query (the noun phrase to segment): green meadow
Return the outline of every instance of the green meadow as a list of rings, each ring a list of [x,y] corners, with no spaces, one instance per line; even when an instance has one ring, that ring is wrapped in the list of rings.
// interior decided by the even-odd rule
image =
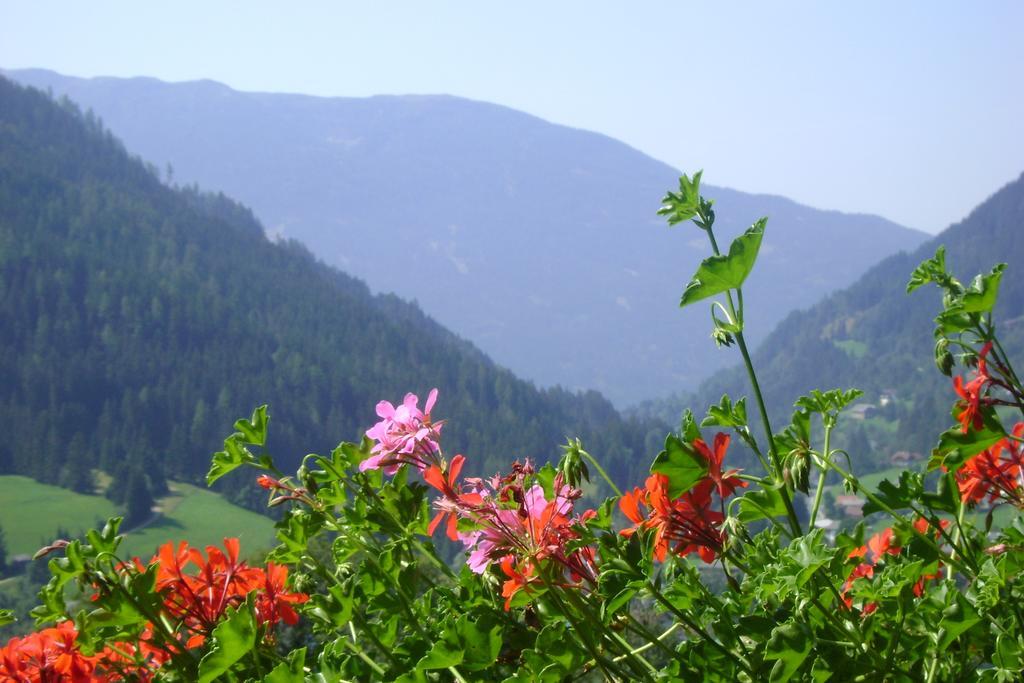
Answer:
[[[235,536],[241,539],[243,553],[247,556],[274,546],[272,520],[229,503],[216,493],[184,483],[170,482],[171,494],[158,500],[159,511],[143,526],[128,530],[121,554],[126,557],[137,555],[146,559],[162,542],[185,540],[200,547],[210,544],[220,545],[224,536]],[[59,528],[73,535],[78,535],[118,513],[118,508],[102,496],[81,494],[37,482],[27,477],[0,475],[0,526],[5,531],[8,555],[31,554],[53,539]]]

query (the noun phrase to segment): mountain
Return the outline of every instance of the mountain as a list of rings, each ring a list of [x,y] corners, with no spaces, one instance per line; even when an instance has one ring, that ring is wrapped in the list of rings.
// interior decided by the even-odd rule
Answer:
[[[550,123],[505,107],[447,96],[382,96],[360,99],[238,92],[212,81],[169,84],[152,79],[70,78],[43,70],[8,72],[19,81],[68,96],[96,112],[133,151],[163,170],[169,162],[178,181],[221,190],[251,206],[272,234],[300,239],[320,258],[364,280],[374,290],[417,300],[432,317],[483,349],[500,364],[540,384],[597,389],[621,405],[686,389],[733,360],[707,342],[708,310],[679,311],[677,305],[684,284],[707,249],[701,234],[669,230],[655,215],[661,197],[677,183],[678,171],[611,138]],[[755,342],[791,310],[811,305],[825,293],[848,284],[886,255],[918,246],[927,236],[877,217],[816,210],[781,198],[709,187],[718,201],[721,238],[727,240],[762,215],[772,216],[758,269],[749,284],[762,301],[748,320],[748,336]]]
[[[846,438],[852,441],[860,431],[872,447],[869,452],[853,453],[865,471],[888,466],[890,456],[899,449],[926,454],[934,444],[937,434],[950,426],[950,407],[956,398],[949,378],[940,374],[933,363],[933,319],[941,310],[940,291],[930,286],[908,295],[905,288],[913,269],[945,244],[947,265],[960,281],[967,283],[978,273],[987,273],[996,263],[1007,263],[1009,267],[1001,282],[995,320],[1003,344],[1010,356],[1024,362],[1024,229],[1024,174],[995,193],[969,215],[910,253],[891,256],[866,272],[855,284],[830,296],[807,310],[792,313],[770,334],[752,356],[768,405],[775,407],[776,426],[789,416],[794,399],[813,388],[856,387],[866,391],[864,402],[874,406],[867,419],[848,421]],[[684,407],[702,408],[729,392],[733,397],[750,394],[744,369],[736,367],[717,373],[692,394],[646,405],[645,410],[675,423]]]
[[[90,115],[82,115],[68,99],[61,103],[0,77],[0,375],[1,473],[17,473],[80,490],[91,490],[91,468],[100,467],[119,479],[141,470],[158,493],[166,478],[200,480],[234,420],[266,401],[272,416],[269,449],[289,469],[307,452],[328,452],[341,440],[355,440],[375,421],[374,408],[380,398],[399,402],[406,391],[441,388],[435,417],[451,417],[445,433],[449,453],[463,452],[478,475],[506,468],[513,459],[549,460],[567,435],[579,434],[623,482],[641,476],[664,426],[625,420],[597,393],[573,394],[560,389],[540,390],[495,364],[476,348],[440,326],[415,306],[390,295],[372,295],[364,283],[320,262],[296,241],[271,241],[248,209],[222,196],[166,186]],[[253,486],[234,480],[234,497],[258,496]]]

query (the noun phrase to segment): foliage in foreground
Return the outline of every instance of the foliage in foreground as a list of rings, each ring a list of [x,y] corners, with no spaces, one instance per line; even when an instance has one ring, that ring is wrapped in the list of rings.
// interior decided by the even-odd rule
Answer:
[[[672,225],[691,221],[708,236],[712,251],[684,290],[681,306],[712,298],[713,338],[721,345],[738,347],[749,375],[753,404],[726,396],[698,422],[689,412],[654,460],[644,484],[622,492],[577,439],[569,442],[557,467],[518,462],[491,478],[460,477],[466,456],[444,454],[433,390],[422,407],[411,393],[400,405],[378,403],[379,421],[360,443],[344,443],[327,456],[309,454],[293,477],[279,472],[265,449],[268,419],[265,406],[237,423],[207,475],[210,483],[241,466],[256,467],[273,506],[286,507],[266,570],[239,564],[236,544],[202,553],[166,546],[151,564],[118,560],[116,522],[82,542],[61,543],[36,619],[57,625],[7,645],[0,660],[0,674],[15,680],[116,680],[118,676],[165,680],[452,680],[559,681],[586,678],[613,680],[1018,680],[1024,670],[1024,615],[1018,578],[1024,557],[1024,525],[1018,517],[998,531],[974,525],[968,511],[980,505],[1024,507],[1024,422],[1006,430],[1000,417],[1024,411],[1024,389],[995,333],[992,317],[1003,265],[965,285],[950,276],[941,250],[913,272],[908,290],[934,283],[945,293],[934,337],[937,368],[953,378],[952,426],[941,435],[925,474],[909,472],[866,491],[851,471],[854,457],[831,444],[842,412],[860,393],[855,390],[813,391],[798,400],[788,426],[773,430],[744,339],[743,283],[754,265],[767,221],[761,219],[721,254],[714,237],[713,203],[699,195],[700,173],[666,196],[662,211]],[[863,512],[885,521],[828,539],[818,523],[826,477],[831,471],[867,499]],[[729,446],[735,438],[747,445],[762,463],[758,474],[729,468]],[[582,492],[593,469],[617,495],[588,509]],[[429,539],[442,534],[466,551],[465,562],[452,569]],[[287,648],[273,628],[302,614],[304,629],[291,634]],[[92,600],[73,602],[66,588],[73,583]]]

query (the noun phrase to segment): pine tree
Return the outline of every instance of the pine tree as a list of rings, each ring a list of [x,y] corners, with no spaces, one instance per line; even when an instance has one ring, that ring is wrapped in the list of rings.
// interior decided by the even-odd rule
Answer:
[[[133,469],[128,479],[125,491],[125,526],[131,527],[146,521],[152,513],[154,501],[146,480],[146,476],[138,469]]]

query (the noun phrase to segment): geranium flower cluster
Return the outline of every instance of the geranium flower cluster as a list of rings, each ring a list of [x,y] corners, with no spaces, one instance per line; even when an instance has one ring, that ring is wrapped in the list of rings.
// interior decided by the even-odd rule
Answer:
[[[287,568],[270,562],[265,569],[252,567],[239,559],[240,545],[237,538],[225,538],[223,551],[213,546],[206,547],[206,555],[182,542],[175,548],[173,542],[163,545],[150,563],[157,562],[156,589],[163,597],[163,606],[177,623],[187,649],[201,646],[220,622],[227,609],[242,604],[251,593],[255,593],[255,606],[257,622],[266,628],[267,638],[278,623],[295,624],[299,617],[293,606],[308,601],[308,595],[287,591]]]
[[[360,463],[359,470],[383,469],[386,474],[393,475],[402,464],[410,464],[423,471],[433,464],[440,464],[440,434],[443,422],[432,422],[430,414],[437,398],[438,391],[435,387],[430,392],[422,412],[418,407],[418,397],[411,393],[406,394],[402,404],[397,407],[387,401],[380,401],[376,407],[376,413],[382,419],[366,432],[366,436],[375,442],[370,457]]]
[[[622,496],[619,502],[620,510],[635,526],[622,531],[622,535],[630,535],[639,529],[649,529],[654,531],[654,558],[663,562],[669,552],[682,556],[695,552],[707,563],[712,563],[721,552],[725,542],[725,537],[721,527],[725,519],[723,502],[739,488],[747,486],[747,482],[739,478],[739,470],[722,471],[722,466],[730,441],[728,434],[717,433],[711,448],[700,438],[693,440],[689,447],[707,463],[707,474],[688,491],[673,499],[668,496],[668,477],[657,472],[648,477],[642,490],[638,487]],[[714,509],[714,493],[718,496],[719,510]]]
[[[530,463],[514,463],[510,474],[487,479],[471,478],[460,484],[456,480],[464,461],[463,456],[456,456],[445,474],[439,466],[433,466],[424,473],[425,480],[443,495],[434,502],[438,512],[430,526],[431,534],[446,517],[449,538],[461,541],[469,552],[467,564],[474,573],[482,573],[496,561],[506,578],[502,593],[507,611],[520,591],[528,592],[547,581],[574,587],[593,586],[598,578],[593,547],[574,545],[580,537],[579,527],[597,514],[591,509],[577,515],[573,505],[582,492],[565,484],[561,474],[554,476],[550,501],[541,485],[534,482],[534,471]]]
[[[851,551],[848,555],[847,559],[860,559],[861,561],[849,574],[840,591],[840,595],[846,608],[852,608],[853,602],[850,590],[858,579],[873,579],[877,565],[888,556],[899,556],[903,548],[896,543],[893,529],[889,527],[872,536],[866,544]],[[941,578],[941,562],[935,572],[921,576],[914,585],[913,592],[918,598],[923,595],[926,581]],[[927,519],[919,518],[914,523],[915,530],[921,534],[926,534],[931,526]],[[871,602],[864,605],[861,610],[862,616],[868,616],[877,610],[879,604]],[[940,520],[941,529],[945,529],[950,523],[946,520]],[[939,532],[936,528],[934,538],[938,538]]]
[[[147,624],[136,643],[124,642],[111,643],[102,652],[89,656],[82,654],[76,645],[77,631],[70,621],[11,641],[0,652],[0,683],[115,681],[125,680],[144,681],[176,655],[185,650],[201,647],[223,618],[227,609],[242,604],[250,594],[255,594],[255,616],[265,639],[273,639],[273,630],[278,623],[295,624],[299,617],[293,606],[308,601],[307,595],[287,591],[287,568],[269,562],[266,569],[249,566],[239,559],[239,539],[224,539],[224,550],[211,546],[206,548],[206,555],[183,542],[175,548],[173,543],[164,544],[150,562],[156,569],[155,589],[159,593],[171,627],[159,632],[153,624]],[[137,559],[120,567],[121,572],[145,571],[146,567]],[[181,640],[169,640],[168,633]],[[93,600],[102,599],[98,593]]]
[[[1024,507],[1024,447],[1020,441],[1024,436],[1024,423],[1017,423],[1012,431],[1012,436],[999,441],[984,451],[966,461],[955,473],[961,498],[965,503],[977,504],[987,497],[990,503],[1002,500],[1019,507]]]
[[[70,682],[75,683],[109,679],[106,677],[94,677],[101,656],[86,656],[80,652],[76,644],[77,630],[72,622],[64,621],[55,627],[42,630],[20,638],[12,638],[0,651],[0,682]]]
[[[442,495],[433,503],[437,512],[427,531],[432,535],[443,523],[449,539],[462,542],[470,554],[466,563],[473,572],[483,574],[491,564],[497,564],[506,578],[502,590],[506,611],[520,592],[529,592],[547,581],[577,587],[596,584],[597,570],[593,548],[574,546],[580,535],[577,527],[595,515],[591,509],[577,516],[573,505],[582,492],[565,484],[561,474],[554,477],[550,501],[544,487],[535,481],[535,472],[530,463],[513,463],[511,474],[485,479],[477,478],[459,479],[466,458],[458,454],[447,464],[440,449],[440,422],[432,422],[430,412],[436,401],[437,389],[432,389],[422,412],[417,408],[418,398],[410,392],[398,408],[386,401],[378,402],[376,414],[383,419],[365,433],[374,443],[371,456],[360,464],[360,471],[379,468],[392,475],[401,465],[408,464],[419,469],[425,481]]]

